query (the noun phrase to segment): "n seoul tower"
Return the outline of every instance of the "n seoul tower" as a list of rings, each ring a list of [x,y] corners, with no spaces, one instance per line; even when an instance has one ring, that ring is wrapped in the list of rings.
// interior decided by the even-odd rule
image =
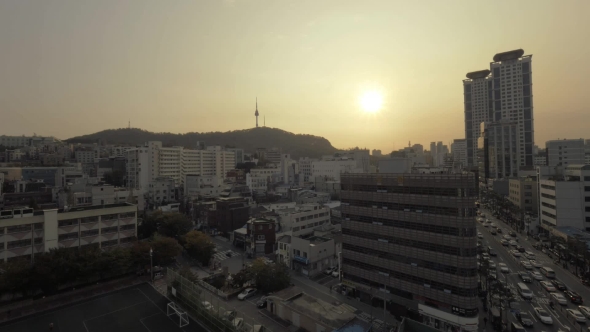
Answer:
[[[258,119],[259,113],[257,107],[257,97],[256,99],[256,109],[255,113],[256,121],[256,128],[258,128]]]

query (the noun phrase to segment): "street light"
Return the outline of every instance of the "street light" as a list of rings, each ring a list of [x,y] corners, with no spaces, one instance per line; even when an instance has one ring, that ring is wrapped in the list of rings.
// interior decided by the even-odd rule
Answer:
[[[153,250],[150,246],[150,271],[151,281],[153,284],[154,279],[153,278]]]
[[[342,252],[338,252],[338,266],[339,274],[338,272],[340,284],[342,281],[342,261],[341,256],[342,258]]]

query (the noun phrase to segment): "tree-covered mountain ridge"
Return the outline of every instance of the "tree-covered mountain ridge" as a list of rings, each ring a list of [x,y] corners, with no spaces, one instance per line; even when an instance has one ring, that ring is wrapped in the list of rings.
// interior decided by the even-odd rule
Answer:
[[[161,141],[164,146],[182,146],[186,148],[196,148],[199,141],[208,146],[237,147],[254,154],[257,148],[279,148],[281,152],[290,154],[292,158],[297,159],[301,157],[319,157],[326,154],[331,154],[337,151],[325,137],[303,134],[296,134],[276,128],[262,127],[224,132],[212,132],[202,133],[192,132],[183,134],[167,133],[157,133],[135,128],[108,129],[92,134],[75,137],[65,140],[69,143],[91,143],[106,142],[106,144],[127,145],[140,145],[149,141]]]

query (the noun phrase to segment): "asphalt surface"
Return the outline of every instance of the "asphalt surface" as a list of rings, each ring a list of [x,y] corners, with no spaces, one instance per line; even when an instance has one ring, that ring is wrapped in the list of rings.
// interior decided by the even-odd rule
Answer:
[[[577,309],[578,305],[570,302],[564,306],[555,303],[555,309],[551,309],[549,305],[549,293],[540,285],[540,281],[533,279],[531,283],[526,284],[534,294],[532,301],[526,301],[520,297],[521,311],[527,312],[534,320],[534,327],[527,327],[527,330],[538,331],[587,331],[590,326],[590,322],[579,324],[567,315],[566,309]],[[515,248],[511,246],[504,247],[500,242],[504,235],[508,235],[512,227],[502,221],[495,218],[486,209],[481,209],[487,218],[502,229],[502,233],[492,235],[489,227],[484,227],[482,223],[477,222],[477,230],[483,235],[482,244],[485,252],[489,245],[496,250],[497,256],[491,258],[496,264],[505,263],[511,273],[501,273],[498,267],[497,276],[499,280],[505,279],[512,290],[517,294],[516,287],[517,283],[522,282],[518,274],[519,271],[527,271],[521,264],[521,260],[529,260],[523,256],[515,258],[509,251]],[[537,241],[517,233],[518,243],[528,251],[535,253],[537,261],[543,261],[545,265],[555,270],[556,278],[566,284],[569,289],[574,291],[581,295],[586,305],[590,306],[590,288],[583,285],[579,279],[559,265],[554,264],[553,259],[531,246]],[[552,315],[553,325],[546,325],[542,323],[533,311],[533,306],[540,306]],[[504,313],[508,322],[517,321],[516,316],[508,311]],[[533,268],[530,272],[539,270],[539,268]],[[487,330],[491,330],[490,322]],[[550,280],[543,276],[544,281]],[[482,312],[482,316],[486,314]]]

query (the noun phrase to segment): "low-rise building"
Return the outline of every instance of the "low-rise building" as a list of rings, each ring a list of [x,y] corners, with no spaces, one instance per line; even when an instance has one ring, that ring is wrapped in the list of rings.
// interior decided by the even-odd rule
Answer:
[[[272,209],[278,216],[279,231],[283,233],[287,232],[294,236],[298,236],[313,233],[313,228],[321,225],[330,223],[330,209],[320,204],[311,203],[309,204],[301,204],[293,207],[282,209]]]
[[[223,234],[229,234],[235,230],[243,227],[249,221],[249,210],[250,208],[245,198],[239,197],[221,197],[216,200],[215,209],[208,211],[208,226],[210,229],[214,229]]]
[[[246,185],[248,185],[253,192],[263,193],[268,191],[271,184],[273,175],[281,175],[281,168],[257,168],[255,169],[251,169],[250,173],[246,174]]]
[[[111,204],[113,205],[83,207],[69,210],[61,209],[55,209],[35,211],[31,208],[15,208],[0,211],[0,248],[0,260],[7,260],[18,257],[23,257],[31,259],[33,255],[45,252],[55,248],[65,248],[82,247],[88,245],[95,245],[105,249],[136,241],[137,237],[137,209],[135,205],[129,204]]]
[[[289,322],[296,327],[306,331],[328,332],[339,328],[354,320],[356,316],[348,307],[342,304],[336,306],[332,304],[316,298],[303,292],[298,287],[289,287],[274,294],[268,297],[269,304],[266,309],[280,318]]]
[[[221,193],[223,189],[221,185],[223,183],[219,177],[213,175],[203,176],[195,174],[186,174],[184,181],[184,195],[190,197],[194,197],[206,195],[217,196]]]
[[[522,177],[515,179],[509,179],[509,200],[520,209],[524,213],[532,215],[537,215],[538,211],[537,185],[536,178],[530,177]]]
[[[299,237],[295,236],[291,236],[291,245],[292,261],[291,268],[296,271],[301,273],[307,276],[312,277],[317,275],[327,268],[337,265],[337,257],[335,253],[335,248],[334,239],[326,237],[311,235],[304,235]]]
[[[247,250],[248,255],[252,255],[253,257],[273,254],[275,243],[275,231],[276,223],[274,219],[258,218],[251,218],[247,223],[246,252]]]
[[[542,228],[548,231],[556,227],[570,226],[582,230],[590,230],[590,165],[570,165],[565,168],[564,177],[560,180],[540,180],[540,223]]]

